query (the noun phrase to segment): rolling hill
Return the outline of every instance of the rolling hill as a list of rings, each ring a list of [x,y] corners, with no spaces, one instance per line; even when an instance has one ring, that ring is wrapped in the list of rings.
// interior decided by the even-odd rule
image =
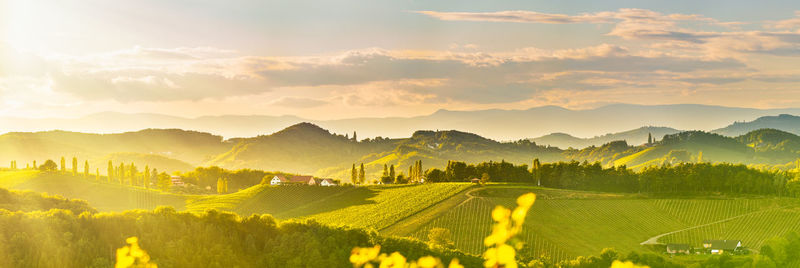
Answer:
[[[31,191],[61,196],[68,198],[85,200],[93,207],[102,212],[120,212],[135,209],[153,209],[159,206],[171,206],[179,210],[185,210],[186,201],[192,197],[181,195],[161,192],[155,190],[104,182],[95,180],[93,175],[86,179],[82,176],[73,176],[69,174],[43,172],[30,170],[23,170],[19,171],[0,171],[0,188]]]
[[[599,146],[614,141],[625,141],[629,144],[634,145],[640,145],[647,142],[648,134],[651,134],[653,138],[657,140],[666,135],[682,132],[679,130],[667,127],[657,127],[647,126],[627,131],[607,134],[590,138],[578,138],[565,133],[554,133],[529,140],[541,145],[548,145],[563,148],[572,148],[579,149],[592,146]]]
[[[792,133],[796,135],[800,135],[800,117],[788,114],[781,114],[777,116],[766,116],[760,117],[752,121],[737,121],[726,127],[714,130],[712,132],[731,137],[743,135],[749,132],[761,129],[774,129]]]
[[[0,161],[5,162],[16,160],[21,167],[35,160],[42,164],[46,159],[58,160],[62,156],[67,158],[76,157],[80,159],[81,164],[88,159],[92,165],[98,167],[104,172],[107,160],[116,158],[128,161],[136,160],[153,161],[149,163],[141,162],[136,163],[143,166],[147,164],[166,170],[173,168],[184,168],[188,165],[199,165],[210,158],[223,152],[233,145],[222,141],[222,137],[205,133],[172,129],[147,129],[134,132],[129,132],[114,134],[95,134],[61,131],[33,132],[35,133],[17,132],[0,135]]]

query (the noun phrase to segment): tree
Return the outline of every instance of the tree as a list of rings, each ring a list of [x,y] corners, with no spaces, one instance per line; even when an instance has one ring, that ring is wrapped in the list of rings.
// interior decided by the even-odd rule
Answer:
[[[111,160],[109,160],[108,163],[107,172],[107,176],[108,182],[111,182],[114,178],[114,168],[113,164]]]
[[[702,151],[698,151],[697,161],[698,163],[702,163],[703,161],[703,153]]]
[[[485,183],[489,182],[490,178],[490,175],[487,173],[483,173],[480,180],[481,184],[485,184]]]
[[[651,133],[648,133],[648,142],[647,140],[648,145],[653,143],[653,139]]]
[[[88,178],[89,174],[89,164],[87,159],[84,164],[84,176]]]
[[[541,173],[540,168],[541,170],[541,164],[539,159],[535,158],[532,163],[532,167],[531,172],[533,174],[534,182],[536,182],[537,186],[541,186]]]
[[[217,187],[216,187],[218,194],[223,194],[227,193],[227,188],[226,183],[227,185],[227,179],[223,178],[219,178],[217,182]]]
[[[352,139],[354,142],[358,142],[357,135],[355,131],[354,131]]]
[[[100,177],[99,168],[96,168],[96,173],[95,180],[98,181],[100,180]]]
[[[52,160],[48,159],[44,164],[39,167],[39,170],[43,171],[47,171],[52,172],[56,171],[58,167],[56,163]]]
[[[363,184],[365,181],[365,174],[364,165],[365,164],[361,163],[358,175],[358,178],[359,184]]]
[[[116,176],[118,179],[120,184],[124,184],[126,176],[125,167],[124,163],[120,163],[120,165],[117,172],[117,176]]]
[[[60,168],[61,172],[65,172],[65,159],[66,158],[62,157],[61,158],[60,165],[61,163]]]
[[[351,182],[354,184],[356,184],[358,180],[358,172],[356,168],[356,166],[353,162],[351,172]]]
[[[429,245],[432,247],[454,248],[454,243],[451,239],[451,230],[444,228],[437,228],[439,227],[430,229],[428,236]]]
[[[160,190],[166,192],[170,190],[171,184],[170,176],[169,175],[165,173],[162,173],[158,175],[158,186]]]
[[[159,174],[157,169],[155,168],[154,167],[151,173],[150,178],[147,178],[148,182],[147,182],[148,184],[153,183],[158,184],[158,174]]]
[[[396,176],[395,175],[395,169],[394,165],[391,165],[389,169],[389,176],[393,181]]]
[[[33,160],[33,168],[36,169],[38,168],[36,160]]]
[[[143,180],[142,185],[143,183],[145,188],[149,188],[150,174],[150,172],[149,165],[147,165],[146,164],[144,173],[143,178]]]
[[[72,162],[72,168],[73,176],[76,176],[78,171],[78,162],[76,157],[73,157]]]

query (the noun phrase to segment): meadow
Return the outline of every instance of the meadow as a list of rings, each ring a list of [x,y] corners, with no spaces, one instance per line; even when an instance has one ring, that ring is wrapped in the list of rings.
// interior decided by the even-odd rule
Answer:
[[[530,191],[540,195],[526,221],[526,227],[522,239],[527,243],[521,253],[529,257],[547,256],[560,260],[599,253],[603,248],[613,248],[621,252],[655,250],[660,253],[662,248],[639,245],[651,237],[670,232],[701,226],[658,238],[657,243],[684,243],[699,247],[703,239],[740,239],[747,248],[758,249],[766,239],[800,230],[798,209],[794,208],[800,203],[797,199],[771,198],[717,198],[713,199],[693,198],[673,199],[651,198],[635,194],[625,195],[549,189],[527,186],[491,185],[471,193],[473,197],[435,217],[415,230],[404,234],[423,240],[427,239],[428,231],[433,228],[446,228],[450,230],[456,248],[469,253],[477,254],[485,250],[482,237],[491,230],[492,220],[486,217],[496,205],[511,206],[516,193]]]

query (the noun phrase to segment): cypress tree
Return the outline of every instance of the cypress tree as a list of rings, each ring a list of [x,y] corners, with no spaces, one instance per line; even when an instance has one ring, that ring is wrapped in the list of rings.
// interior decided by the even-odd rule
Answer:
[[[358,178],[359,184],[363,184],[365,180],[365,174],[364,165],[365,164],[361,163],[359,171]]]
[[[84,176],[88,178],[89,174],[89,164],[87,159],[84,164]]]
[[[36,160],[33,160],[33,169],[38,169],[38,167],[36,163]]]
[[[108,161],[107,174],[107,178],[108,182],[111,182],[114,177],[114,167],[111,160]]]
[[[358,179],[358,172],[354,163],[352,164],[351,175],[351,182],[354,184],[356,184]]]
[[[149,183],[150,177],[150,170],[148,165],[146,165],[145,168],[143,180],[143,182],[142,182],[147,189]]]
[[[395,177],[395,169],[394,165],[391,165],[389,171],[389,176],[393,181]]]
[[[78,167],[78,162],[76,157],[73,157],[72,162],[72,168],[73,176],[75,176],[77,175]]]
[[[60,168],[61,172],[65,172],[65,159],[62,155],[60,163],[61,164]]]

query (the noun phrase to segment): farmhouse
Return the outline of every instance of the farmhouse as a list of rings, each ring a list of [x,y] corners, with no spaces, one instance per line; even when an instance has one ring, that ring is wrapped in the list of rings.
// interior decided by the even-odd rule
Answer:
[[[310,181],[314,179],[313,178],[312,176],[305,176],[295,175],[297,176],[292,176],[287,183],[294,184],[309,184]]]
[[[288,182],[289,181],[286,177],[279,175],[275,175],[270,181],[270,185],[281,185]]]
[[[179,176],[171,176],[170,179],[171,185],[176,186],[181,186],[185,187],[186,186],[184,182],[183,182],[181,177]]]
[[[471,183],[479,184],[480,183],[480,179],[476,178],[472,178],[471,181]]]
[[[740,250],[742,246],[741,240],[704,240],[702,244],[704,248],[712,254],[733,253]]]
[[[668,244],[667,243],[666,248],[667,253],[672,254],[690,254],[691,247],[687,244]]]
[[[332,179],[328,179],[312,178],[308,183],[309,185],[328,186],[335,186],[337,185]]]

